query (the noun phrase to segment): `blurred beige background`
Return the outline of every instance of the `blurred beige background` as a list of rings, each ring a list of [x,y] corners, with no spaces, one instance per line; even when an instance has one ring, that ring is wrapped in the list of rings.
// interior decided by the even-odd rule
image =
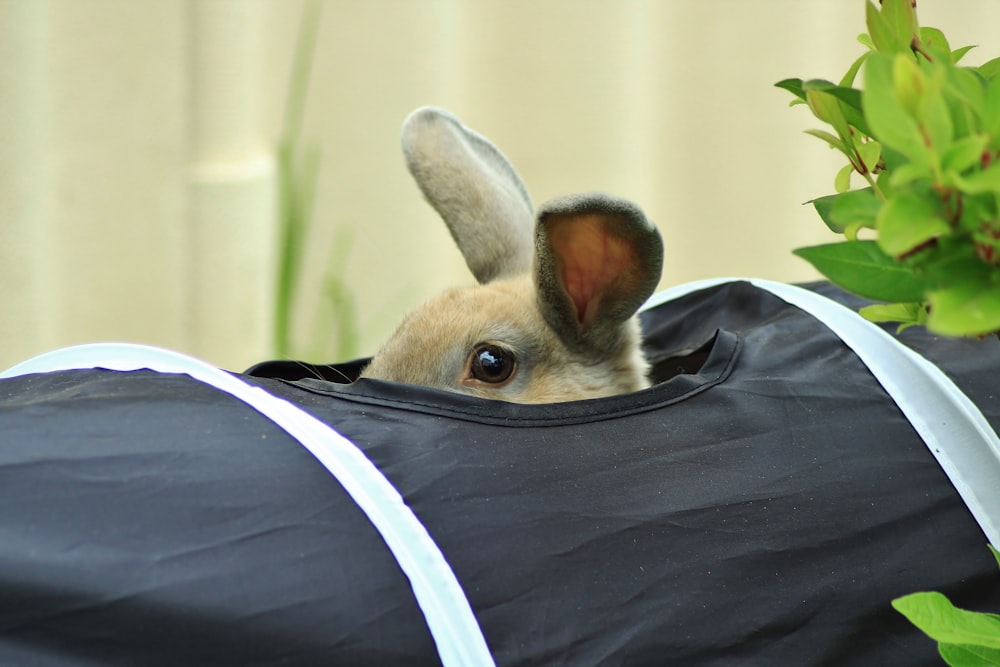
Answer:
[[[863,29],[863,0],[325,0],[322,10],[302,138],[322,152],[320,179],[294,331],[294,357],[331,362],[337,354],[371,354],[406,308],[443,287],[472,281],[442,224],[422,200],[401,163],[397,128],[410,110],[428,104],[447,107],[497,143],[519,169],[536,202],[575,191],[602,190],[635,199],[659,226],[668,245],[663,285],[714,276],[756,276],[792,282],[816,277],[790,250],[798,246],[833,239],[803,201],[831,191],[838,158],[801,130],[816,126],[805,108],[788,109],[789,96],[772,85],[789,76],[838,78],[861,49],[854,39]],[[0,368],[55,347],[90,341],[134,341],[170,347],[236,370],[274,355],[271,326],[276,258],[276,151],[302,5],[300,0],[0,0]],[[997,0],[925,0],[919,7],[922,23],[942,28],[955,45],[984,44],[968,58],[974,64],[996,55]],[[335,315],[324,314],[324,282],[332,276],[349,295]],[[337,331],[354,332],[358,340],[337,340]]]

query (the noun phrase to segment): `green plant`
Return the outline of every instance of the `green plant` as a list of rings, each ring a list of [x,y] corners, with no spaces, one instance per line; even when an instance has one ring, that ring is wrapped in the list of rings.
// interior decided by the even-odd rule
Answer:
[[[873,321],[900,322],[900,329],[917,324],[944,335],[1000,335],[1000,57],[975,68],[958,65],[971,46],[953,50],[941,30],[919,26],[914,0],[881,0],[881,7],[865,0],[867,32],[858,38],[867,48],[837,84],[823,80],[786,79],[775,85],[794,94],[793,104],[804,104],[831,129],[808,131],[845,156],[847,163],[834,178],[835,193],[812,201],[822,221],[847,241],[798,249],[794,252],[814,265],[824,276],[847,290],[880,302],[862,309],[861,314]],[[920,592],[895,599],[892,606],[938,643],[941,657],[952,666],[1000,665],[1000,616],[957,609],[941,592]],[[865,182],[862,188],[850,189],[855,175]],[[860,73],[864,87],[853,87]],[[989,547],[1000,565],[1000,553]]]
[[[852,292],[880,302],[861,311],[870,320],[899,322],[902,327],[918,324],[945,335],[982,335],[1000,332],[1000,57],[975,68],[958,65],[971,46],[953,50],[941,30],[919,26],[913,0],[884,0],[879,7],[866,1],[867,32],[858,38],[867,48],[839,81],[787,79],[775,85],[789,91],[830,129],[808,131],[845,156],[847,163],[835,177],[835,193],[812,201],[825,225],[848,240],[795,250],[833,282]],[[851,190],[852,176],[864,180],[864,187]],[[860,72],[864,87],[853,87]]]
[[[274,301],[273,334],[275,353],[280,358],[298,357],[301,351],[293,343],[291,335],[300,283],[312,221],[321,154],[318,145],[304,143],[301,138],[307,90],[313,61],[322,9],[320,0],[310,0],[304,4],[296,44],[277,156],[279,211],[279,251]],[[326,273],[320,291],[321,296],[317,327],[309,342],[306,356],[317,358],[330,352],[326,343],[331,339],[335,341],[334,358],[345,359],[355,355],[358,347],[358,322],[355,296],[346,283],[345,270],[353,238],[348,230],[337,230]]]
[[[947,663],[955,667],[982,667],[990,665],[1000,666],[1000,616],[960,609],[953,606],[946,596],[935,592],[920,592],[901,597],[893,600],[893,607],[931,638],[937,641],[940,654]],[[1000,553],[990,545],[991,551],[1000,565]]]
[[[355,294],[349,287],[347,279],[348,256],[353,245],[353,229],[349,228],[336,229],[333,246],[327,266],[322,292],[323,302],[327,306],[323,309],[327,321],[321,321],[315,331],[310,347],[310,355],[314,358],[323,358],[328,355],[337,360],[349,359],[357,355],[359,347],[359,321]],[[331,349],[330,343],[331,339],[335,343]]]
[[[281,135],[277,152],[279,245],[273,334],[276,354],[285,358],[291,354],[291,331],[296,292],[302,267],[306,235],[312,218],[320,156],[317,146],[302,147],[301,137],[306,95],[322,5],[315,0],[304,4],[296,45],[295,56],[287,94]]]

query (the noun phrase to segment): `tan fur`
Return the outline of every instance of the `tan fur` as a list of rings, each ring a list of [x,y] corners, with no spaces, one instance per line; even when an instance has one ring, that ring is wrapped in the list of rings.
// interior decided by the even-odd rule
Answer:
[[[488,398],[525,403],[559,402],[614,395],[648,387],[647,364],[639,348],[639,327],[633,318],[617,350],[608,350],[607,355],[595,362],[570,352],[544,321],[535,304],[535,287],[529,274],[519,277],[471,287],[448,290],[409,313],[363,373],[363,377],[428,386]],[[465,375],[468,356],[476,344],[483,342],[501,342],[513,350],[518,359],[518,368],[512,381],[501,388],[468,383]]]
[[[594,192],[550,201],[537,211],[513,166],[494,145],[442,109],[424,108],[413,112],[404,123],[402,140],[407,166],[430,204],[439,212],[480,286],[449,290],[410,313],[363,373],[362,377],[438,388],[487,398],[530,403],[569,401],[632,392],[648,386],[647,365],[640,351],[640,332],[634,313],[657,285],[662,265],[662,242],[656,229],[633,203]],[[512,357],[516,360],[511,375],[497,372],[511,368],[502,361]],[[486,348],[485,364],[473,365],[485,345],[497,347]]]

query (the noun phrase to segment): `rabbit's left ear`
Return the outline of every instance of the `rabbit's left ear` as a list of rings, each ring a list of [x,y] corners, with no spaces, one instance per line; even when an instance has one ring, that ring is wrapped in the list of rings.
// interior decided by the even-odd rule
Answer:
[[[585,354],[596,354],[614,348],[626,333],[624,326],[656,288],[662,271],[663,245],[659,233],[636,205],[628,201],[601,194],[586,194],[561,198],[543,205],[539,212],[536,227],[535,281],[539,306],[546,321],[570,349]]]

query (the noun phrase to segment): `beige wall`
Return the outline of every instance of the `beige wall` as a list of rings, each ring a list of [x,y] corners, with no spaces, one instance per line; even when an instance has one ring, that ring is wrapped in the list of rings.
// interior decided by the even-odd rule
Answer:
[[[471,280],[449,237],[408,178],[398,151],[398,126],[409,110],[428,103],[448,107],[500,145],[521,172],[537,202],[568,192],[599,189],[634,198],[659,225],[667,243],[664,285],[718,275],[749,275],[785,280],[811,279],[814,274],[789,252],[796,246],[830,239],[803,200],[830,191],[837,158],[800,131],[814,125],[803,108],[787,109],[788,97],[771,85],[785,76],[838,77],[861,48],[853,40],[862,29],[863,3],[840,0],[545,0],[326,0],[323,10],[303,136],[322,150],[322,171],[297,331],[297,356],[330,361],[338,349],[332,325],[317,315],[330,253],[341,252],[347,260],[333,273],[356,299],[356,308],[341,311],[361,332],[357,354],[370,354],[405,308],[442,287]],[[287,0],[0,0],[0,368],[57,346],[97,340],[126,340],[168,346],[236,370],[272,355],[270,321],[275,253],[275,152],[301,2]],[[994,57],[1000,6],[995,0],[929,1],[920,3],[922,21],[943,28],[955,43],[987,44],[969,62]]]

